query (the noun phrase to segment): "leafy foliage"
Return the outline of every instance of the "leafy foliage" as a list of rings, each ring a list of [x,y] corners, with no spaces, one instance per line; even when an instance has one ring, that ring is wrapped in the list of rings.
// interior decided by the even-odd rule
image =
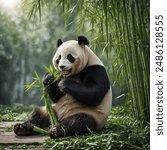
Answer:
[[[12,107],[12,108],[8,106],[6,106],[0,105],[0,122],[3,121],[24,121],[24,120],[28,115],[32,109],[33,107],[34,106],[24,107],[24,110],[22,106],[17,106],[17,105]]]

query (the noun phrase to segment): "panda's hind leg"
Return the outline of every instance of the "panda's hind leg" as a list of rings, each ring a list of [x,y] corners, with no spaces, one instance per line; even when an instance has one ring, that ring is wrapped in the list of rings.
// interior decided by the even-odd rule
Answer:
[[[37,133],[33,131],[33,127],[34,125],[41,128],[45,128],[50,126],[50,123],[48,115],[46,111],[46,108],[44,107],[38,107],[34,109],[27,120],[23,123],[19,123],[14,125],[14,131],[16,135],[23,136],[32,135],[37,134]]]
[[[56,125],[54,128],[50,129],[49,134],[51,138],[56,138],[68,136],[79,135],[83,135],[87,133],[88,133],[89,130],[95,131],[96,129],[96,123],[94,119],[90,116],[85,114],[77,114],[75,115],[74,115],[65,119]]]

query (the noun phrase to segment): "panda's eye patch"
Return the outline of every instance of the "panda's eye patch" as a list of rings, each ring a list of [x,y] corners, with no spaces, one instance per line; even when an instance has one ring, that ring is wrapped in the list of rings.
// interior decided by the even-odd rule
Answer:
[[[74,63],[75,59],[71,54],[69,54],[68,53],[67,58],[71,63]]]
[[[57,60],[56,59],[56,64],[59,64],[60,58],[61,60],[61,56],[60,54]]]

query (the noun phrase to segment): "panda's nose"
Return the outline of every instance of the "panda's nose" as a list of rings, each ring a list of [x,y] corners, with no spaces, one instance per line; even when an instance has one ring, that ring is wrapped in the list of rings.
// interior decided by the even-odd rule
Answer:
[[[60,69],[64,69],[66,67],[64,66],[59,66]]]

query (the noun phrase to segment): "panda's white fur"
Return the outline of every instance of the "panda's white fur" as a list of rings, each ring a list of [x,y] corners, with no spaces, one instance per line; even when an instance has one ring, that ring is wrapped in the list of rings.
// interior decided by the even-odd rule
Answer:
[[[103,63],[101,61],[93,52],[89,47],[83,44],[81,45],[78,44],[78,41],[71,40],[66,42],[65,42],[61,45],[58,48],[53,58],[53,64],[55,68],[60,70],[61,71],[62,71],[60,67],[58,67],[62,65],[66,67],[63,70],[65,75],[68,76],[72,75],[77,74],[83,70],[84,68],[88,66],[99,65],[104,67]],[[58,118],[60,121],[70,116],[81,113],[87,114],[91,116],[96,120],[97,126],[97,130],[101,130],[103,127],[106,121],[111,109],[112,95],[111,87],[105,95],[101,103],[97,106],[90,107],[82,104],[75,100],[70,94],[66,94],[62,97],[60,99],[57,103],[53,104],[54,111],[55,110],[56,110]],[[66,59],[68,54],[72,54],[72,56],[77,60],[73,63],[71,63]],[[58,65],[56,61],[61,54],[61,59]],[[69,75],[68,70],[71,70]],[[76,79],[76,82],[80,82],[78,81]]]

